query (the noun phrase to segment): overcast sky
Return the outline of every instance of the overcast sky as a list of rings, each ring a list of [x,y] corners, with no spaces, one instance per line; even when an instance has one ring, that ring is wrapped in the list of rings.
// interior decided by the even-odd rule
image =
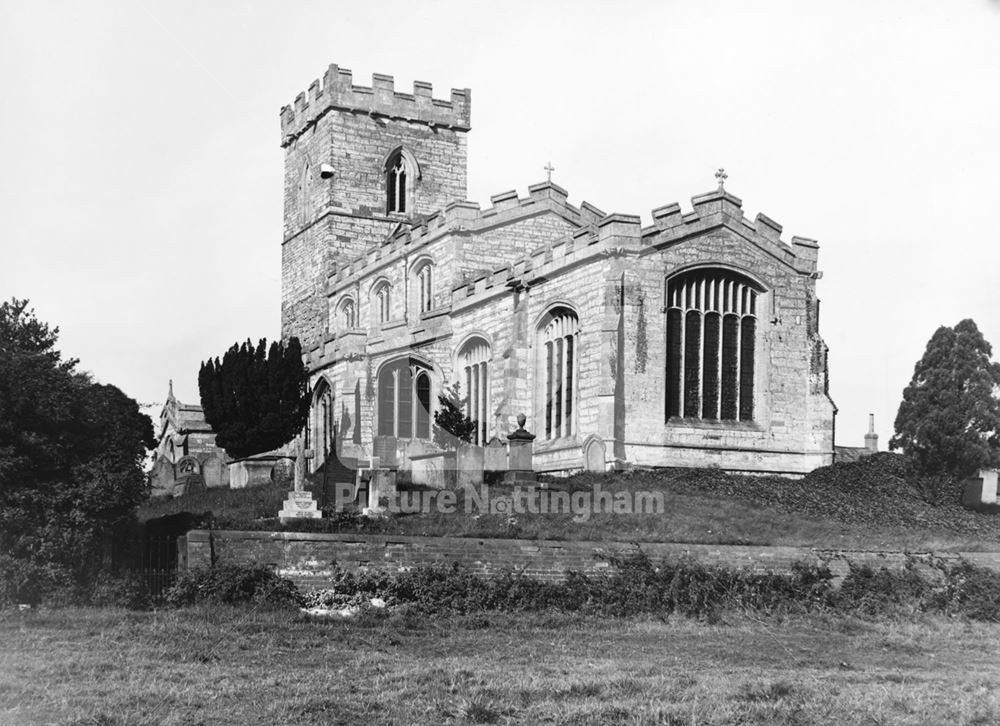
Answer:
[[[468,196],[486,207],[492,194],[542,181],[548,160],[573,203],[589,201],[607,212],[637,213],[649,224],[651,209],[678,200],[687,212],[691,197],[714,188],[716,167],[724,166],[749,218],[760,211],[784,225],[784,240],[796,234],[820,241],[821,331],[830,348],[831,393],[838,407],[837,443],[860,446],[871,411],[885,447],[903,388],[934,329],[971,316],[991,343],[1000,346],[1000,244],[997,172],[1000,167],[1000,4],[995,0],[580,2],[116,2],[0,2],[0,59],[4,80],[0,138],[0,297],[30,298],[40,318],[61,328],[61,349],[102,381],[115,384],[141,402],[163,402],[170,377],[180,399],[196,403],[198,363],[241,339],[279,336],[282,161],[278,112],[333,62],[353,70],[356,84],[369,84],[372,72],[392,74],[403,91],[416,79],[434,83],[434,97],[447,98],[452,87],[473,89]]]

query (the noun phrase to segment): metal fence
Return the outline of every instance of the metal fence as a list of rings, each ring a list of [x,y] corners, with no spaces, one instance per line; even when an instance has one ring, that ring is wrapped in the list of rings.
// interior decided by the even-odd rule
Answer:
[[[167,536],[159,537],[147,536],[141,538],[119,540],[115,542],[112,551],[112,568],[117,575],[127,577],[140,584],[146,594],[155,602],[161,601],[167,591],[176,581],[178,566],[178,536]]]

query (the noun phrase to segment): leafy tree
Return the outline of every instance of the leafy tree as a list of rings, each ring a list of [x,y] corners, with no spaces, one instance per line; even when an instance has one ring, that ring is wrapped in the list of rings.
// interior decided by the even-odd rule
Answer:
[[[76,371],[77,360],[63,360],[56,346],[58,331],[37,320],[27,301],[14,299],[0,305],[0,571],[8,597],[23,597],[26,586],[38,592],[58,582],[68,587],[83,588],[102,565],[101,546],[114,524],[128,517],[147,494],[142,462],[146,451],[155,445],[151,421],[139,411],[138,404],[114,386],[95,383],[87,374]]]
[[[438,396],[439,407],[434,416],[433,439],[438,446],[448,449],[453,448],[458,441],[472,442],[479,423],[467,417],[464,412],[466,401],[460,394],[460,386],[457,382],[445,389],[445,392]]]
[[[966,477],[982,467],[1000,463],[1000,400],[996,397],[1000,386],[1000,364],[991,361],[991,346],[983,337],[973,320],[965,319],[952,328],[941,326],[932,336],[921,359],[916,365],[912,380],[905,389],[895,422],[895,434],[889,443],[890,449],[902,449],[924,473]]]
[[[243,458],[276,449],[292,440],[307,422],[310,403],[308,373],[303,363],[300,342],[293,336],[286,344],[274,342],[268,347],[265,339],[261,339],[256,348],[249,339],[241,345],[234,344],[222,357],[203,362],[199,374],[199,391],[206,420],[217,434],[216,441],[232,458]]]

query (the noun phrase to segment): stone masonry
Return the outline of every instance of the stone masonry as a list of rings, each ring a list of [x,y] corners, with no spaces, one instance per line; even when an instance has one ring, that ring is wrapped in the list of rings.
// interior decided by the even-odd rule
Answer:
[[[797,236],[785,242],[780,225],[762,214],[745,219],[740,199],[722,188],[694,197],[689,212],[674,203],[653,210],[649,227],[631,214],[608,214],[590,203],[569,204],[567,191],[549,181],[530,186],[525,198],[512,191],[492,196],[489,207],[466,201],[466,135],[471,127],[471,91],[452,89],[449,100],[434,99],[430,83],[416,82],[411,94],[395,90],[392,77],[375,74],[371,87],[355,86],[350,72],[335,65],[281,111],[282,146],[285,150],[285,219],[282,264],[282,331],[302,339],[315,390],[326,390],[325,419],[315,407],[309,435],[318,442],[336,425],[346,456],[371,457],[388,411],[408,410],[418,393],[388,401],[382,373],[403,360],[430,378],[429,417],[444,386],[468,381],[463,355],[473,344],[487,351],[480,416],[492,437],[515,430],[517,413],[528,415],[528,429],[536,434],[534,463],[537,470],[612,469],[632,464],[654,466],[715,466],[730,470],[800,474],[832,462],[835,407],[827,392],[826,347],[819,333],[817,242]],[[697,414],[668,415],[668,285],[680,275],[700,271],[740,282],[752,297],[752,327],[747,327],[735,354],[720,331],[717,357],[708,324],[688,330],[682,375],[688,400],[703,399]],[[706,412],[722,393],[721,375],[736,376],[746,411],[738,419]],[[396,422],[407,435],[381,436],[403,466],[411,455],[433,448],[425,435]],[[391,211],[394,158],[406,169],[406,211]],[[576,326],[559,348],[542,338],[550,321],[569,315]],[[429,265],[433,274],[429,293],[420,272]]]

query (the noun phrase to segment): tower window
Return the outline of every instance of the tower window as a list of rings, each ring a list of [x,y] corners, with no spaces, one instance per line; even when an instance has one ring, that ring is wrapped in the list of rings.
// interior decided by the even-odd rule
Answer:
[[[401,152],[397,152],[391,157],[387,168],[386,177],[387,199],[387,213],[405,213],[407,209],[407,173],[405,161]]]
[[[699,269],[670,278],[666,287],[667,303],[666,418],[679,417],[712,420],[753,421],[757,312],[757,299],[761,289],[746,277],[726,270]]]

